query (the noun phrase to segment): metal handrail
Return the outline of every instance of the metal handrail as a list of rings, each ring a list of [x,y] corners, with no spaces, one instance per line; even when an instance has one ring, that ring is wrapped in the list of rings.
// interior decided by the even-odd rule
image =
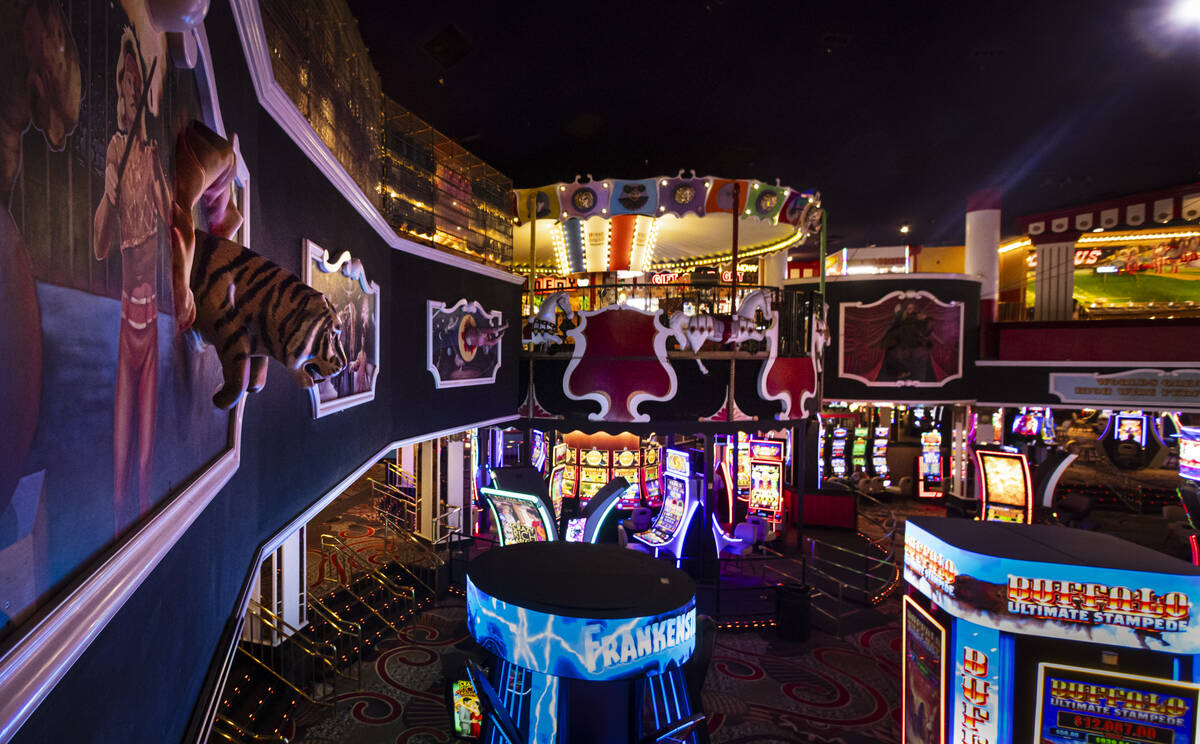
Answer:
[[[350,677],[355,683],[357,689],[362,689],[361,674],[361,665],[364,646],[362,627],[359,623],[343,619],[332,609],[328,607],[318,598],[314,596],[309,596],[309,608],[332,626],[339,636],[348,636],[357,657],[353,660],[354,677]],[[349,661],[348,657],[338,653],[337,644],[334,643],[335,653],[344,660]]]
[[[311,696],[265,662],[239,645],[236,652],[243,654],[255,664],[259,666],[269,674],[301,696],[306,700],[315,705],[331,708],[334,707],[334,702],[319,700]]]
[[[415,589],[409,586],[398,584],[374,567],[340,538],[329,534],[322,534],[320,538],[323,552],[334,551],[349,559],[353,563],[361,563],[367,575],[395,596],[410,599],[415,603]]]
[[[463,509],[460,505],[444,511],[434,522],[435,534],[441,535],[433,541],[433,545],[441,545],[445,543],[457,529],[450,526],[449,521],[451,517],[462,514]],[[441,562],[441,558],[435,552],[431,554]]]
[[[221,713],[217,713],[211,732],[235,744],[244,744],[246,739],[258,742],[279,742],[283,744],[289,744],[290,740],[282,735],[270,735],[258,734],[249,730]],[[220,728],[216,724],[232,727],[236,731],[236,736]]]

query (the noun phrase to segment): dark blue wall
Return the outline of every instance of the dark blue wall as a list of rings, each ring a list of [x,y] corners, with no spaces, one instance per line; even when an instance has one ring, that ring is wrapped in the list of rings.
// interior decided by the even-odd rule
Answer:
[[[503,362],[495,384],[437,391],[425,366],[425,302],[430,299],[452,303],[464,297],[505,312],[505,321],[519,319],[519,286],[394,251],[363,221],[257,103],[228,5],[214,2],[206,25],[212,49],[226,131],[238,134],[251,176],[251,248],[300,274],[301,240],[308,237],[335,255],[347,249],[364,263],[369,278],[380,285],[380,368],[375,401],[314,421],[308,392],[298,388],[281,366],[272,361],[266,390],[248,400],[245,412],[241,468],[19,731],[18,742],[173,742],[183,737],[212,661],[224,654],[237,598],[260,544],[380,449],[394,440],[516,413],[518,333],[509,332],[504,339]]]

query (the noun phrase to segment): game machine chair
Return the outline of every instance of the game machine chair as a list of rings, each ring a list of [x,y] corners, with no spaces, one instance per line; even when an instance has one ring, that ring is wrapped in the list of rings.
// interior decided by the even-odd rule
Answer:
[[[714,513],[711,517],[713,538],[719,562],[724,554],[733,558],[736,564],[741,568],[742,558],[753,553],[757,547],[766,541],[768,524],[764,518],[754,515],[748,516],[747,520],[736,525],[732,536],[725,532]]]

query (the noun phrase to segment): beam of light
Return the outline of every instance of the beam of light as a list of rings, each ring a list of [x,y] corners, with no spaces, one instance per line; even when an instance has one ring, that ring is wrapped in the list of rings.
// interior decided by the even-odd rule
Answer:
[[[1200,0],[1176,0],[1168,15],[1169,20],[1173,23],[1179,26],[1190,27],[1200,27]]]

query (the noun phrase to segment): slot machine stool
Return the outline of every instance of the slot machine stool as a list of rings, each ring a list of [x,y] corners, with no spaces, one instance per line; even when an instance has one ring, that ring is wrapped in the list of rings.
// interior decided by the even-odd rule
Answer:
[[[654,741],[672,731],[676,740],[695,741],[688,732],[704,720],[688,697],[681,666],[691,658],[696,644],[695,583],[687,574],[649,556],[612,545],[560,542],[521,543],[489,551],[471,561],[467,573],[468,629],[493,660],[486,680],[477,666],[469,668],[475,687],[491,709],[482,741],[500,743],[507,741],[547,744]],[[654,731],[644,730],[642,719],[645,700],[653,710]]]

